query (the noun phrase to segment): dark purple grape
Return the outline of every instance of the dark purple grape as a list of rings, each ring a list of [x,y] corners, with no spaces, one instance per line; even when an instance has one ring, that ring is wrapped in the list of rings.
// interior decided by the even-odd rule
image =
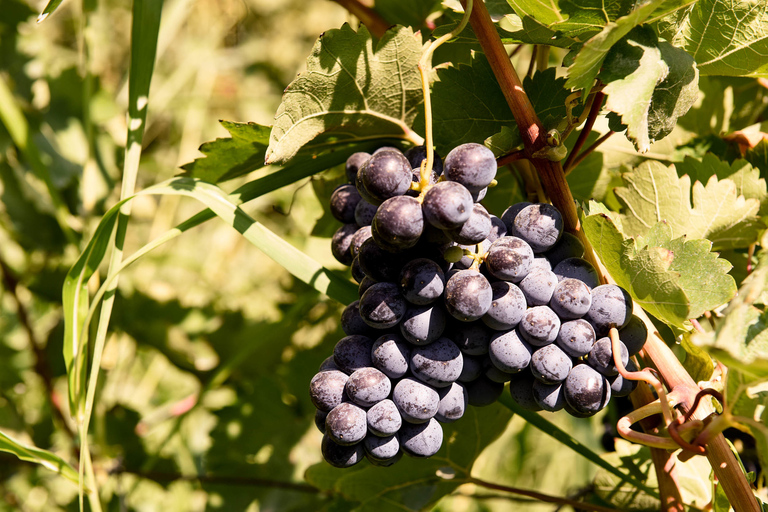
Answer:
[[[325,371],[336,370],[340,370],[334,361],[333,354],[324,360],[321,364],[318,371],[320,372]]]
[[[426,160],[426,147],[422,145],[409,148],[404,154],[405,156],[414,170],[420,169],[423,160]],[[433,171],[438,177],[443,171],[443,161],[437,152],[433,152]]]
[[[355,209],[354,216],[354,222],[360,226],[370,226],[378,207],[368,202],[361,198]]]
[[[359,286],[358,289],[358,296],[361,297],[369,287],[376,283],[377,282],[366,275],[366,277],[361,281]]]
[[[522,291],[514,284],[504,281],[499,281],[491,284],[492,294],[492,301],[491,306],[488,311],[481,319],[487,326],[495,330],[504,331],[514,328],[521,320],[526,310],[526,300]]]
[[[400,447],[399,440],[397,435],[393,435],[385,437],[381,437],[374,435],[367,435],[363,442],[364,447],[369,458],[379,461],[387,461],[395,458],[400,451]]]
[[[592,291],[592,303],[590,308],[584,318],[592,324],[598,337],[607,336],[611,327],[615,327],[620,330],[628,324],[632,316],[633,301],[627,291],[616,285],[608,284],[595,287]]]
[[[360,169],[358,173],[358,180],[367,194],[361,193],[367,201],[373,204],[380,204],[390,198],[403,195],[409,190],[412,179],[412,169],[407,159],[399,151],[385,150],[386,151],[375,152],[367,162]]]
[[[400,274],[400,290],[406,300],[413,304],[420,305],[424,305],[432,303],[442,296],[445,286],[445,276],[439,265],[430,259],[422,258],[411,261],[404,266]]]
[[[459,228],[469,219],[473,205],[472,197],[468,190],[459,184],[454,182],[447,181],[438,183],[429,189],[424,196],[422,206],[424,218],[429,224],[441,229],[454,229]]]
[[[421,184],[421,168],[413,168],[412,173],[412,184]],[[431,186],[434,185],[439,181],[439,175],[434,169],[430,172],[427,186]],[[418,197],[420,193],[417,189],[412,188],[405,194],[412,197]]]
[[[371,156],[369,153],[363,152],[354,153],[347,159],[345,167],[347,177],[349,182],[354,184],[359,170]]]
[[[365,323],[360,316],[359,309],[359,301],[354,301],[345,308],[341,316],[341,326],[346,335],[363,335],[368,336],[376,331]]]
[[[490,233],[492,227],[491,218],[486,209],[480,204],[474,204],[469,219],[458,228],[446,231],[450,238],[457,243],[467,245],[478,244],[487,238]]]
[[[487,187],[477,191],[470,191],[472,198],[475,203],[478,203],[482,201],[486,196],[488,191],[488,187]]]
[[[321,371],[312,378],[310,385],[310,399],[317,409],[325,412],[329,412],[338,405],[342,403],[345,386],[348,379],[347,375],[341,371],[334,370],[328,371]]]
[[[373,344],[371,357],[373,366],[380,370],[390,378],[395,379],[403,377],[408,372],[410,358],[411,346],[407,341],[398,334],[394,333],[390,333],[382,336],[375,340]]]
[[[350,244],[350,249],[352,256],[356,258],[358,255],[361,247],[366,241],[372,237],[371,226],[363,226],[356,231],[352,237]]]
[[[323,436],[321,449],[324,460],[334,467],[343,468],[351,467],[361,461],[365,455],[363,444],[359,443],[349,446],[343,446],[334,442],[330,436],[327,434]]]
[[[423,423],[428,421],[436,414],[439,404],[439,396],[437,391],[432,387],[418,380],[408,377],[400,380],[395,386],[392,395],[392,399],[405,422],[414,423]]]
[[[529,273],[534,257],[533,252],[528,244],[519,238],[510,236],[506,236],[498,239],[490,246],[485,262],[488,272],[495,277],[502,280],[515,282],[519,282]]]
[[[373,342],[371,338],[361,335],[351,335],[343,338],[337,343],[334,349],[334,361],[341,371],[345,373],[350,374],[359,369],[372,366],[371,353]]]
[[[443,423],[451,423],[462,417],[468,404],[468,394],[465,386],[457,382],[453,382],[450,386],[438,390],[440,401],[435,419]]]
[[[361,197],[354,185],[350,184],[345,184],[336,188],[330,199],[330,210],[332,215],[341,222],[347,224],[355,223],[355,210],[358,204],[361,200]]]
[[[566,278],[572,278],[577,279],[585,283],[588,287],[593,288],[600,284],[598,273],[590,263],[581,258],[567,258],[559,263],[554,267],[553,271],[557,276],[559,281]]]
[[[552,205],[539,203],[526,206],[515,217],[512,234],[525,241],[529,244],[535,253],[542,253],[554,247],[562,235],[564,226],[562,217],[559,211]]]
[[[333,256],[341,263],[348,266],[352,263],[353,256],[350,250],[352,239],[359,227],[355,224],[345,224],[338,229],[334,234],[331,241],[331,248]]]
[[[326,418],[328,413],[318,409],[315,412],[314,421],[316,426],[321,433],[325,434],[325,426]]]
[[[550,308],[564,320],[580,318],[588,312],[590,308],[592,300],[592,294],[590,289],[586,284],[579,280],[570,278],[565,278],[558,283],[553,293],[550,303]]]
[[[518,329],[523,338],[534,346],[543,346],[554,342],[560,329],[560,320],[556,313],[546,306],[535,306],[527,310],[520,323]]]
[[[531,357],[530,367],[533,375],[536,379],[548,384],[553,384],[561,382],[565,380],[572,368],[573,363],[570,357],[561,349],[555,344],[549,344],[536,350]]]
[[[419,424],[404,424],[400,432],[400,440],[402,448],[407,454],[416,457],[430,457],[436,454],[442,445],[443,433],[441,426],[433,417],[429,421]]]
[[[446,336],[456,344],[464,354],[471,355],[483,355],[488,353],[488,349],[491,337],[494,333],[486,325],[481,322],[477,322],[467,323],[459,321],[452,321],[446,330]]]
[[[549,261],[545,257],[541,256],[535,256],[531,266],[530,273],[538,270],[547,271],[552,271],[552,267]]]
[[[373,155],[384,152],[394,152],[402,155],[402,151],[398,148],[393,146],[383,146],[378,148],[372,153]]]
[[[617,374],[618,370],[614,363],[614,355],[610,337],[604,337],[597,340],[593,346],[588,356],[587,361],[589,365],[602,374],[606,376],[612,376]],[[628,365],[629,358],[628,351],[625,345],[621,342],[619,342],[621,353],[620,358],[624,366]]]
[[[365,322],[372,327],[379,329],[384,329],[392,327],[398,324],[403,317],[407,309],[407,304],[404,298],[400,294],[396,284],[384,282],[380,282],[373,285],[365,291],[359,302],[359,307],[360,315]]]
[[[480,319],[490,308],[492,300],[492,290],[489,282],[483,275],[474,270],[461,270],[447,281],[445,289],[445,302],[448,312],[455,318],[462,321],[468,322]]]
[[[540,270],[533,270],[520,282],[519,287],[525,296],[528,306],[534,306],[547,305],[551,299],[558,282],[557,277],[553,272],[539,269]]]
[[[484,375],[485,377],[494,382],[503,384],[510,381],[517,374],[515,373],[505,372],[500,370],[495,365],[491,365],[486,368]]]
[[[514,223],[515,219],[519,213],[521,211],[526,207],[534,203],[528,202],[520,202],[508,207],[503,213],[501,217],[502,222],[505,224],[507,230],[507,234],[511,235],[513,231]]]
[[[400,331],[404,338],[415,345],[426,345],[436,340],[441,336],[445,329],[447,320],[447,316],[439,303],[434,305],[418,306],[409,307],[404,316],[400,324]]]
[[[510,330],[510,331],[495,334],[492,338],[489,347],[489,356],[493,365],[500,370],[507,373],[516,373],[521,371],[528,367],[531,360],[531,356],[533,352],[533,348],[519,336],[517,330]]]
[[[356,405],[349,402],[343,402],[330,411],[326,418],[326,432],[332,441],[340,445],[352,445],[363,440],[367,432],[367,420],[366,411]]]
[[[564,232],[557,244],[545,253],[546,257],[553,266],[568,258],[583,258],[585,252],[584,247],[580,240],[574,235],[568,232]]]
[[[592,416],[607,405],[610,400],[611,392],[610,386],[604,376],[599,373],[587,364],[580,364],[573,367],[563,385],[566,402],[579,416]]]
[[[562,323],[556,339],[556,343],[565,353],[574,358],[586,356],[592,348],[596,340],[594,328],[585,319],[577,319]]]
[[[366,276],[360,265],[358,258],[354,258],[350,267],[352,277],[357,284],[362,283]]]
[[[379,207],[375,215],[371,226],[373,238],[381,248],[393,252],[397,252],[415,246],[422,234],[424,223],[421,206],[416,198],[406,196],[397,196],[386,200]]]
[[[510,394],[515,402],[521,407],[527,410],[536,411],[541,410],[541,406],[536,402],[533,392],[533,387],[536,380],[529,371],[525,371],[516,375],[509,383]]]
[[[399,255],[395,255],[380,248],[372,238],[365,241],[360,248],[358,255],[359,261],[362,268],[366,275],[378,282],[397,282],[404,263]]]
[[[441,338],[425,346],[412,348],[409,368],[413,375],[422,381],[436,388],[445,387],[456,381],[461,373],[463,365],[463,359],[462,354],[458,347],[449,338]]]
[[[473,143],[467,143],[456,147],[447,154],[444,164],[444,174],[448,180],[460,183],[469,190],[477,192],[486,187],[494,180],[497,170],[496,160],[492,151],[481,144]]]
[[[482,375],[484,370],[484,359],[463,354],[463,362],[462,371],[457,380],[457,382],[468,383],[474,381]]]
[[[619,333],[620,340],[624,343],[627,348],[630,357],[636,355],[643,348],[648,336],[648,331],[644,322],[638,317],[633,315],[627,325],[620,330]]]
[[[490,405],[496,402],[503,392],[504,384],[493,381],[484,375],[471,382],[467,383],[468,404],[477,407],[482,407]]]
[[[384,399],[368,409],[367,416],[368,430],[375,435],[384,437],[395,434],[399,430],[402,425],[402,419],[398,411],[397,407],[391,399]]]
[[[383,400],[389,396],[391,389],[391,383],[388,377],[384,373],[373,367],[366,367],[358,370],[352,373],[346,383],[346,392],[350,399],[356,404],[362,407],[370,407]]]
[[[490,216],[491,222],[491,229],[486,239],[491,243],[500,238],[507,235],[508,231],[506,226],[502,220],[498,217],[492,215]]]
[[[563,386],[562,383],[552,384],[546,384],[536,379],[532,387],[532,390],[534,399],[541,409],[546,411],[553,412],[563,409],[566,404]]]

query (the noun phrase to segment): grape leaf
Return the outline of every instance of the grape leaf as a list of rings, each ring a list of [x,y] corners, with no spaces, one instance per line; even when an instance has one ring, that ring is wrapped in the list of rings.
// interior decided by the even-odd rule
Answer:
[[[665,221],[671,229],[673,237],[685,236],[689,239],[709,239],[717,250],[729,248],[747,247],[757,240],[758,234],[764,227],[757,216],[761,204],[757,199],[740,196],[735,182],[729,179],[718,180],[717,176],[711,176],[706,185],[696,181],[691,190],[691,178],[687,176],[678,177],[674,166],[667,166],[655,161],[645,161],[632,172],[621,175],[627,187],[616,188],[615,193],[625,210],[622,216],[622,225],[627,235],[634,237],[643,235],[658,222]]]
[[[764,175],[768,175],[768,141],[763,140],[755,147],[747,150],[744,157],[748,161],[755,167],[759,169]]]
[[[568,80],[565,86],[574,90],[583,89],[585,98],[590,90],[609,49],[626,35],[636,26],[642,23],[662,4],[664,0],[650,0],[641,4],[634,10],[628,14],[606,24],[601,31],[586,41],[578,53],[573,63],[568,69]]]
[[[287,161],[310,142],[312,147],[374,139],[404,139],[419,145],[423,140],[409,128],[422,101],[420,77],[417,67],[421,52],[421,38],[415,36],[410,28],[396,27],[389,30],[378,42],[375,48],[371,37],[364,25],[356,32],[346,24],[341,28],[325,32],[317,41],[307,61],[307,71],[301,74],[286,88],[282,102],[277,111],[266,155],[266,163],[278,163]]]
[[[701,0],[690,9],[683,10],[664,20],[659,25],[660,34],[673,45],[685,49],[696,61],[702,75],[749,76],[768,76],[768,4],[761,1],[716,0]]]
[[[671,226],[665,222],[659,222],[646,232],[646,236],[633,238],[622,232],[622,219],[598,203],[590,202],[583,221],[584,231],[604,265],[617,284],[627,290],[636,302],[652,315],[670,325],[685,328],[684,322],[729,301],[737,291],[732,277],[727,274],[731,267],[730,263],[710,251],[711,243],[706,240],[688,240],[684,237],[673,238]]]
[[[230,134],[232,138],[220,138],[203,144],[199,149],[205,156],[195,160],[182,166],[185,171],[184,176],[196,178],[213,184],[235,178],[264,166],[264,160],[269,140],[270,127],[252,123],[239,123],[221,120],[221,124]]]
[[[463,417],[457,422],[443,425],[443,445],[436,455],[428,459],[404,457],[394,468],[375,467],[365,463],[350,469],[335,469],[324,463],[311,466],[304,475],[308,483],[353,503],[356,511],[381,511],[424,510],[435,504],[438,500],[467,481],[475,460],[486,446],[503,432],[511,416],[511,411],[497,404],[483,408],[469,407]]]
[[[698,74],[693,59],[685,52],[659,40],[650,28],[637,27],[609,50],[599,76],[606,85],[604,91],[607,95],[606,109],[618,115],[609,117],[611,129],[622,132],[623,127],[617,126],[618,116],[626,129],[626,135],[640,153],[647,151],[651,143],[664,137],[672,131],[678,118],[690,109],[698,95]]]
[[[740,159],[736,160],[729,165],[728,162],[720,160],[717,156],[707,153],[699,160],[687,156],[684,161],[676,164],[677,171],[680,176],[688,174],[692,181],[705,183],[714,175],[718,180],[729,179],[735,183],[737,194],[748,199],[757,199],[760,203],[760,215],[768,214],[768,192],[765,179],[760,177],[760,171],[745,160]]]

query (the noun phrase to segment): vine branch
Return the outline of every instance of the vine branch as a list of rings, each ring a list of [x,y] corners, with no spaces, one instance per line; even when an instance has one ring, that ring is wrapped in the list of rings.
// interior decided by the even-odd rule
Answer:
[[[370,6],[366,5],[359,0],[331,0],[347,10],[351,14],[358,18],[367,28],[374,37],[379,38],[383,36],[391,25],[385,20],[374,10]]]
[[[581,510],[599,512],[616,512],[618,509],[606,507],[589,503],[549,495],[524,489],[497,484],[472,477],[468,477],[467,482],[486,488],[520,495],[530,497],[542,502],[571,506],[576,510]]]

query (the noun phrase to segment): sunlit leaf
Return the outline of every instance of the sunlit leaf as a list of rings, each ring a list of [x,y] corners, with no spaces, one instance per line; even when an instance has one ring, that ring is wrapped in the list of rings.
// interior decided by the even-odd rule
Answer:
[[[32,446],[26,445],[15,440],[4,433],[0,432],[0,451],[7,452],[15,455],[22,460],[39,464],[48,469],[56,473],[77,484],[79,480],[77,471],[60,457],[48,451]]]

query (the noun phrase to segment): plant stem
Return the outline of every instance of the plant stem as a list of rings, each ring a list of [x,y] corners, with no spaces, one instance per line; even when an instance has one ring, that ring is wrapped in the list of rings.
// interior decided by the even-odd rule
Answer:
[[[508,57],[499,36],[483,2],[478,1],[472,13],[470,22],[505,96],[519,128],[526,149],[531,155],[546,145],[546,133],[532,106]],[[635,312],[647,325],[650,335],[644,349],[646,355],[653,361],[667,385],[679,398],[683,411],[687,412],[698,394],[699,388],[660,336],[640,306],[634,308]],[[725,439],[721,433],[707,445],[708,458],[731,504],[737,512],[748,511],[760,512],[760,508],[747,481]],[[601,272],[603,282],[607,279],[580,225],[577,209],[560,163],[542,159],[532,159],[540,176],[543,187],[563,216],[565,228],[574,233],[584,244],[586,257]],[[704,403],[694,413],[694,419],[703,419],[713,411],[711,405]]]
[[[599,512],[616,512],[618,509],[606,507],[545,494],[529,490],[497,484],[472,477],[468,477],[467,482],[486,488],[520,495],[530,497],[542,502],[551,503],[570,506],[577,510],[581,510]]]
[[[594,151],[603,143],[616,132],[610,131],[602,136],[585,150],[577,156],[574,159],[570,166],[565,168],[565,175],[567,175],[577,166],[590,154]]]
[[[573,162],[585,143],[593,127],[602,106],[602,103],[605,95],[601,92],[597,92],[594,96],[590,110],[584,126],[579,134],[579,136],[575,144],[563,166],[567,173],[569,168],[573,167]]]
[[[370,7],[357,0],[332,0],[347,10],[351,14],[358,18],[367,28],[374,37],[379,38],[383,36],[391,25],[385,20],[374,10]]]
[[[258,478],[236,476],[220,475],[186,475],[174,473],[169,473],[149,471],[136,471],[119,469],[113,474],[131,474],[139,477],[157,482],[188,481],[221,485],[246,486],[277,488],[315,494],[321,491],[315,487],[306,484]]]

